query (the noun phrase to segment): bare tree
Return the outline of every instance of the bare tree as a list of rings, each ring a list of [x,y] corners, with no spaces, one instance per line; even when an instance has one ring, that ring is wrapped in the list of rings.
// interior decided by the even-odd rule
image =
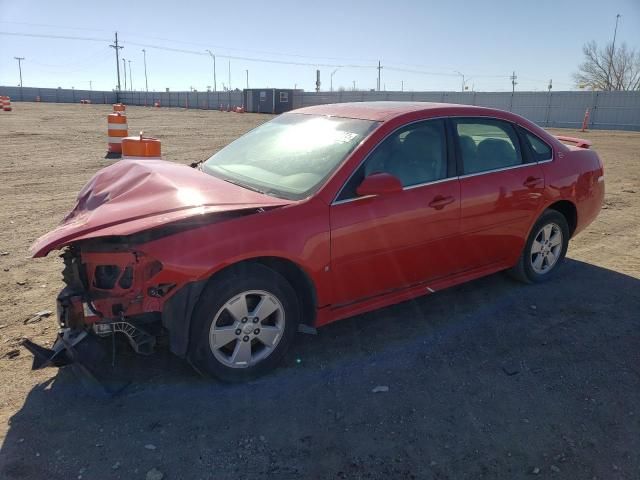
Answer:
[[[596,90],[640,90],[640,51],[628,48],[625,43],[614,49],[612,42],[605,49],[599,49],[595,41],[591,41],[583,46],[584,61],[579,67],[579,71],[573,74],[574,80],[578,86],[582,87],[586,86]]]

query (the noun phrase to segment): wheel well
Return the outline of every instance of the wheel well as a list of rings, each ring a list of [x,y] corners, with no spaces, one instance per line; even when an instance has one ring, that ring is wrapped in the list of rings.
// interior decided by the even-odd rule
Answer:
[[[555,203],[549,206],[548,209],[552,209],[557,211],[563,215],[567,221],[569,228],[571,237],[576,230],[577,224],[577,210],[575,206],[572,202],[566,200],[562,200]]]
[[[317,300],[315,287],[312,281],[306,273],[300,266],[289,260],[279,257],[258,257],[245,260],[229,266],[213,275],[210,280],[214,280],[218,275],[231,269],[237,269],[249,263],[258,263],[276,271],[288,281],[298,296],[301,308],[301,323],[311,326],[315,326]]]

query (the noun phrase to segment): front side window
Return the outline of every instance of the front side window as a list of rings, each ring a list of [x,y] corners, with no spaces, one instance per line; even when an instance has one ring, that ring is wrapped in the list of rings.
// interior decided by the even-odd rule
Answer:
[[[356,189],[365,177],[375,173],[388,173],[398,178],[404,188],[427,183],[447,178],[447,158],[445,124],[443,120],[428,120],[403,127],[390,135],[371,152],[365,161],[348,181],[338,197],[338,201],[357,197]]]
[[[454,123],[458,138],[463,167],[463,174],[471,174],[515,166],[523,163],[516,132],[512,125],[507,122],[491,119],[479,118],[473,119],[455,119]]]
[[[378,123],[373,121],[356,119],[289,113],[278,117],[256,128],[233,142],[208,159],[202,167],[204,172],[240,186],[278,197],[295,200],[304,198],[314,193],[351,152],[373,129]]]

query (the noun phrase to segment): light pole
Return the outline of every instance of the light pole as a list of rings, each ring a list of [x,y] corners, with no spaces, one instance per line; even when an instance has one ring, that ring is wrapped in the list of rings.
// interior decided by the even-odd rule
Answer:
[[[462,87],[461,91],[464,92],[465,90],[465,75],[462,73],[458,71],[455,71],[455,73],[462,77]]]
[[[21,65],[21,61],[25,60],[25,57],[13,57],[18,61],[19,71],[19,75],[20,81],[19,85],[22,89],[23,84],[22,77]]]
[[[616,20],[613,39],[611,53],[609,57],[608,70],[607,76],[608,90],[610,91],[612,90],[611,75],[611,71],[613,60],[615,53],[615,44],[619,19],[622,16],[619,14],[616,15]]]
[[[332,93],[333,89],[333,82],[332,84],[334,74],[340,69],[338,68],[337,68],[331,72],[330,77],[330,90]]]
[[[212,52],[212,51],[207,49],[206,52],[208,52],[211,57],[213,61],[213,81],[214,79],[213,86],[213,91],[215,92],[217,91],[216,72],[216,61],[215,56]]]
[[[249,73],[248,69],[245,70],[246,74],[246,88],[249,89]]]
[[[124,57],[122,59],[123,64],[124,82],[124,89],[126,92],[127,88],[127,84],[126,65],[126,61]]]
[[[144,65],[145,81],[145,90],[148,94],[148,80],[147,76],[146,57],[146,50],[142,48]]]
[[[129,85],[130,91],[134,92],[133,91],[132,75],[131,68],[131,60],[128,60],[129,70]]]

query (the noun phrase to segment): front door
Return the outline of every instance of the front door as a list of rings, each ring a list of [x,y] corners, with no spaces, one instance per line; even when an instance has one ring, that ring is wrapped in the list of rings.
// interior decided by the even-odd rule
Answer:
[[[355,302],[444,276],[457,270],[459,263],[450,241],[458,237],[459,227],[460,190],[458,181],[449,165],[444,120],[429,120],[404,127],[387,137],[367,158],[347,183],[331,207],[331,264],[334,296],[332,304],[338,306]],[[380,172],[388,173],[398,178],[404,187],[402,191],[370,197],[358,197],[355,190],[365,176]]]

